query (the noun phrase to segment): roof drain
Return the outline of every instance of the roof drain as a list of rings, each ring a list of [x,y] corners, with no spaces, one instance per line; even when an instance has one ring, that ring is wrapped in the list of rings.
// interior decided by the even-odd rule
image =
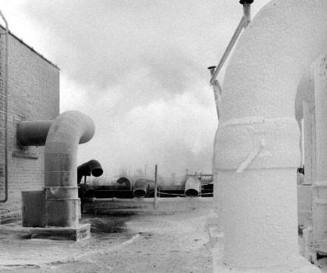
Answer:
[[[224,255],[221,261],[217,255],[218,265],[217,272],[237,272],[241,271],[254,272],[319,272],[321,271],[298,255],[296,171],[300,163],[299,128],[294,116],[294,104],[298,85],[304,73],[315,60],[327,49],[327,0],[308,1],[304,0],[274,0],[260,11],[240,39],[227,68],[223,88],[224,90],[215,148],[215,169],[222,185],[223,203]],[[236,171],[253,152],[257,155],[237,173]],[[261,147],[258,151],[255,147]]]
[[[4,91],[4,97],[5,101],[4,106],[4,150],[5,165],[4,168],[5,186],[4,184],[5,190],[5,194],[4,199],[0,200],[0,203],[4,203],[7,202],[8,198],[8,50],[8,42],[9,30],[8,23],[0,9],[0,17],[1,17],[5,24],[5,61],[4,59],[5,64],[3,85]],[[3,33],[1,33],[0,38],[2,34]]]

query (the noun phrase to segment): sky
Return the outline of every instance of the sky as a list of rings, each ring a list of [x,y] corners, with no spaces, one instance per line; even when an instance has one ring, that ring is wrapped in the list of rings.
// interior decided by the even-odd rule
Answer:
[[[93,158],[101,162],[106,177],[114,177],[124,170],[131,174],[141,170],[151,175],[154,169],[154,164],[158,164],[159,172],[162,176],[183,175],[187,169],[191,172],[211,173],[214,135],[218,124],[214,103],[213,92],[209,84],[208,66],[217,64],[242,15],[242,7],[237,0],[98,0],[94,1],[84,0],[0,0],[0,8],[8,20],[11,31],[40,53],[60,67],[60,111],[77,110],[87,114],[94,120],[96,127],[96,134],[90,142],[79,146],[78,162],[82,163]],[[256,0],[252,6],[254,15],[269,0]]]

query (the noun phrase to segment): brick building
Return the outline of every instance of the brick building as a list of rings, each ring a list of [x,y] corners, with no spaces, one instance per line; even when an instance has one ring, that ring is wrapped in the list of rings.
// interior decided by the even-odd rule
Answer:
[[[32,147],[24,148],[19,145],[16,140],[16,128],[18,123],[23,120],[47,120],[54,119],[59,113],[59,68],[34,50],[17,37],[10,33],[8,41],[8,118],[7,116],[8,148],[8,200],[4,203],[0,203],[0,223],[21,215],[21,192],[29,190],[41,190],[44,185],[44,163],[43,156],[44,147]],[[5,91],[4,87],[5,75],[5,35],[1,34],[0,61],[0,166],[0,198],[2,201],[5,197],[5,107]]]

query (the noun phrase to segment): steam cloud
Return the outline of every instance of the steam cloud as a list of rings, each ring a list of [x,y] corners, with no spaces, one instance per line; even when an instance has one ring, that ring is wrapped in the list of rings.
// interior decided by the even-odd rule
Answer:
[[[133,171],[137,169],[146,169],[152,173],[154,163],[159,163],[160,174],[168,176],[172,173],[183,174],[185,170],[211,172],[211,163],[214,134],[217,126],[217,122],[212,91],[208,84],[209,74],[206,67],[216,63],[233,31],[231,27],[236,24],[242,12],[237,1],[211,1],[183,0],[177,1],[155,0],[99,0],[95,1],[79,0],[57,0],[51,1],[31,0],[25,2],[24,11],[30,19],[43,33],[43,43],[48,45],[47,56],[61,67],[61,111],[74,109],[87,113],[94,119],[97,129],[95,138],[91,142],[81,146],[79,157],[80,163],[95,157],[102,163],[108,176],[116,174],[123,168]],[[234,9],[240,12],[227,16],[223,15],[223,10]]]

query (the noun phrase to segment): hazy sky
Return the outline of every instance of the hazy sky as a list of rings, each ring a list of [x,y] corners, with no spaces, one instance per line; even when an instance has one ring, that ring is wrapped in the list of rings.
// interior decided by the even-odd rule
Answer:
[[[139,168],[152,172],[154,163],[158,163],[161,174],[168,175],[173,172],[180,174],[187,168],[193,171],[211,172],[211,163],[213,142],[217,121],[212,90],[208,84],[209,78],[207,66],[217,64],[242,14],[242,8],[238,0],[92,0],[0,0],[0,8],[7,18],[12,32],[61,68],[61,112],[68,110],[79,110],[91,116],[96,123],[96,135],[89,143],[81,145],[79,151],[79,163],[93,158],[97,159],[103,164],[106,176],[116,175],[121,168],[132,170]],[[253,14],[265,4],[268,0],[256,0],[253,6]]]

